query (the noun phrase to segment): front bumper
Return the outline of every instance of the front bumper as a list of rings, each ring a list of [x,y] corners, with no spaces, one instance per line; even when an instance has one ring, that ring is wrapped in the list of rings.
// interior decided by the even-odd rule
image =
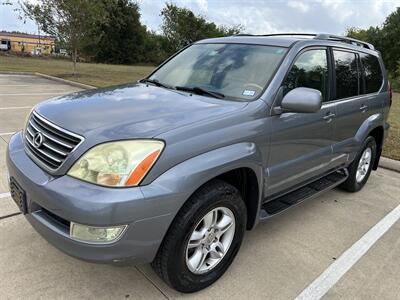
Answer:
[[[125,188],[108,188],[86,183],[68,176],[53,177],[41,169],[25,153],[21,132],[11,138],[7,153],[7,164],[10,177],[14,178],[26,193],[28,212],[25,216],[35,229],[49,242],[62,251],[74,257],[92,262],[115,263],[129,262],[134,264],[151,262],[154,258],[165,234],[177,211],[177,195],[172,191],[156,184],[143,187]],[[68,225],[69,221],[94,226],[109,226],[127,224],[128,228],[119,240],[110,244],[91,244],[77,241],[70,238]]]

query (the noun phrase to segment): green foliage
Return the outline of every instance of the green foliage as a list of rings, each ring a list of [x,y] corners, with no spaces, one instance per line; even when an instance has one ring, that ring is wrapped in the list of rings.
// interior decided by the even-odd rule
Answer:
[[[165,7],[161,12],[161,16],[163,19],[162,30],[164,35],[171,45],[171,50],[174,52],[198,40],[207,38],[225,36],[239,33],[243,29],[240,25],[229,28],[230,27],[218,26],[212,22],[208,22],[204,17],[197,15],[197,16],[190,10],[186,8],[181,8],[168,2]]]
[[[400,7],[392,13],[387,17],[384,24],[382,28],[382,43],[385,48],[384,49],[383,56],[387,65],[388,70],[393,73],[397,71],[399,67],[400,55]],[[400,74],[395,74],[399,76]]]
[[[381,27],[369,27],[368,29],[350,28],[347,31],[346,35],[355,38],[371,43],[381,52],[385,65],[392,77],[400,76],[398,72],[400,66],[399,61],[400,63],[400,7],[387,17],[384,23]]]
[[[147,63],[160,64],[165,60],[173,53],[173,49],[172,49],[170,44],[166,37],[158,34],[152,31],[147,31],[145,40],[143,46],[143,51],[142,62]]]
[[[161,16],[163,20],[162,28],[163,34],[158,34],[152,31],[148,31],[140,21],[140,9],[138,4],[131,0],[41,0],[34,2],[26,0],[22,5],[22,11],[28,17],[36,21],[43,32],[57,37],[57,48],[65,48],[69,50],[75,65],[78,52],[86,59],[104,63],[126,64],[147,63],[158,64],[180,49],[200,39],[238,34],[242,29],[240,25],[231,27],[219,26],[212,22],[207,21],[204,17],[196,15],[188,9],[178,7],[173,4],[167,4],[161,12]]]
[[[146,28],[140,22],[140,17],[139,6],[135,3],[128,0],[99,0],[104,10],[105,18],[96,20],[97,22],[89,29],[90,33],[85,43],[84,52],[90,56],[96,61],[108,63],[125,64],[133,64],[143,61],[143,45],[146,37]]]

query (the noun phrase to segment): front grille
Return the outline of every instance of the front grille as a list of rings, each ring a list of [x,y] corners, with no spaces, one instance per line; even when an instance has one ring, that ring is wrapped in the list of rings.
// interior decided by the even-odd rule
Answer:
[[[40,164],[51,170],[57,170],[64,162],[69,153],[71,153],[84,139],[78,135],[61,128],[45,119],[35,112],[33,112],[30,117],[28,122],[24,136],[25,136],[25,142],[27,149],[32,155],[34,160],[35,160]]]

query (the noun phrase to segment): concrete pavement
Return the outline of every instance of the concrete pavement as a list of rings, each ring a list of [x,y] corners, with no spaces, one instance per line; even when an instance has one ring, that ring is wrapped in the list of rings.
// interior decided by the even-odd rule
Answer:
[[[351,194],[336,189],[320,197],[309,201],[259,225],[255,230],[247,233],[242,247],[235,261],[225,276],[208,289],[189,295],[180,294],[166,286],[155,274],[149,265],[134,267],[119,267],[91,264],[68,257],[51,246],[36,233],[22,215],[6,217],[19,211],[8,195],[4,155],[10,135],[5,133],[13,132],[22,128],[25,117],[32,105],[43,99],[78,90],[72,87],[33,76],[0,75],[0,299],[148,299],[182,298],[199,299],[294,299],[312,282],[368,231],[391,211],[400,205],[400,173],[382,169],[373,173],[367,185],[360,193]],[[324,299],[400,299],[400,222],[396,222],[371,248],[325,295]],[[19,96],[10,96],[10,94],[22,94]]]

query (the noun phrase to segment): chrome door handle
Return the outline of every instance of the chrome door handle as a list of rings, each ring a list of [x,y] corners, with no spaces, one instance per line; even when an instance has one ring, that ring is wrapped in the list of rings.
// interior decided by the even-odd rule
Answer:
[[[362,105],[360,108],[360,109],[362,112],[366,112],[368,110],[368,106],[366,105]]]
[[[326,115],[322,118],[325,120],[329,121],[334,117],[337,115],[333,113],[330,113]]]

